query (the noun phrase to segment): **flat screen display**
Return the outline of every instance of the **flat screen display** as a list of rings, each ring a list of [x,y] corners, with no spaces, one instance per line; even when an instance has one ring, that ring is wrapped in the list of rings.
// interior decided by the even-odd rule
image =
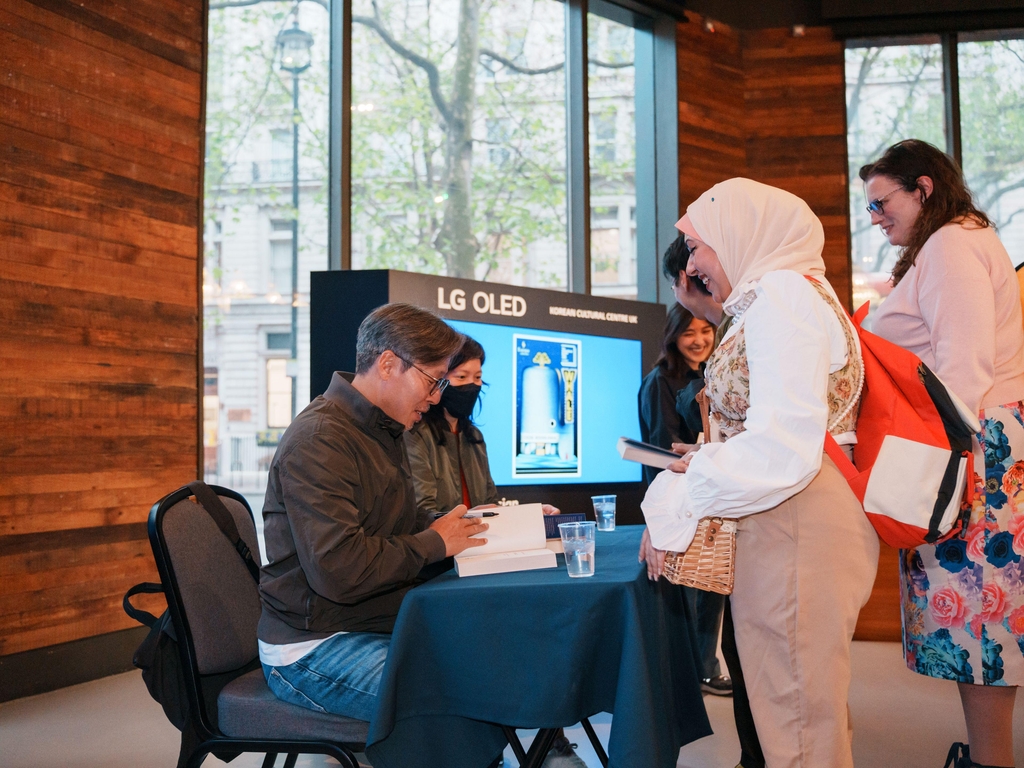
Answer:
[[[615,447],[619,436],[639,439],[637,396],[642,377],[641,341],[451,320],[449,325],[479,341],[487,356],[482,373],[486,385],[473,420],[485,437],[492,477],[497,486],[577,483],[633,482],[641,480],[641,465],[622,460]]]

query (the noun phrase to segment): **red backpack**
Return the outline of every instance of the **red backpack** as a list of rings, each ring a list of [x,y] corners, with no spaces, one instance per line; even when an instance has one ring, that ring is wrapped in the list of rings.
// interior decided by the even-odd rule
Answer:
[[[911,548],[952,536],[964,526],[973,496],[973,458],[971,437],[981,429],[978,419],[916,355],[860,327],[869,307],[865,303],[853,317],[863,353],[864,379],[852,464],[830,434],[826,433],[825,450],[843,473],[881,539],[895,548]]]

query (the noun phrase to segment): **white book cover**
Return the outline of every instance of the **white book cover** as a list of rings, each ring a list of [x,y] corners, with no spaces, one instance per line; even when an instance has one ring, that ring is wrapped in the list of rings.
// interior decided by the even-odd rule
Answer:
[[[617,450],[623,459],[649,466],[664,469],[681,458],[681,456],[665,449],[621,436],[617,444]]]
[[[455,560],[456,570],[460,577],[478,575],[513,572],[527,570],[550,568],[557,566],[557,559],[555,553],[549,549],[494,553],[489,555],[469,556],[457,556]]]
[[[536,503],[493,508],[497,515],[483,519],[490,528],[475,537],[487,539],[487,544],[469,549],[455,556],[456,569],[460,576],[507,572],[552,567],[556,567],[557,561],[554,552],[548,549],[543,518],[542,504]]]

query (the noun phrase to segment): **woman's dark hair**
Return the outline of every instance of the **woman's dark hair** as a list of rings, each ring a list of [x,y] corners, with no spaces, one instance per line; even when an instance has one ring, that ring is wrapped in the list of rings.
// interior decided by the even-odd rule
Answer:
[[[663,273],[670,282],[675,286],[680,272],[685,272],[691,253],[685,242],[685,237],[681,234],[666,250],[663,255],[662,264]],[[701,280],[695,280],[694,283],[700,292],[710,297],[711,293]]]
[[[671,243],[664,253],[662,263],[663,274],[675,285],[679,272],[685,271],[690,255],[690,249],[686,246],[684,236],[680,235],[676,240]]]
[[[656,363],[671,375],[679,376],[691,370],[689,365],[676,345],[677,340],[690,326],[695,316],[676,302],[669,311],[666,320],[663,337],[661,353]]]
[[[429,428],[437,441],[437,445],[446,445],[448,435],[452,433],[444,413],[444,409],[440,402],[433,405],[423,416],[423,421]],[[454,370],[467,361],[478,359],[482,365],[485,361],[485,353],[483,348],[475,339],[465,335],[461,348],[451,357],[449,364],[449,371]],[[469,443],[483,443],[483,437],[473,424],[471,418],[458,418],[458,431]]]
[[[875,176],[887,176],[899,183],[904,191],[913,192],[921,189],[918,179],[923,176],[930,177],[933,183],[932,193],[924,197],[921,210],[911,231],[908,243],[900,248],[898,259],[892,274],[894,285],[899,283],[902,278],[915,263],[922,247],[931,235],[950,222],[971,220],[980,228],[993,226],[987,215],[975,206],[971,192],[967,186],[961,169],[954,160],[936,147],[922,140],[909,139],[890,146],[879,159],[860,168],[859,175],[864,182]]]

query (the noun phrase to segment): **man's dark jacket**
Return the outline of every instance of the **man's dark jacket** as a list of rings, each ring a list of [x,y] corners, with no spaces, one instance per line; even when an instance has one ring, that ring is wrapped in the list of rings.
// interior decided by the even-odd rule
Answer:
[[[285,432],[271,466],[263,513],[265,545],[269,563],[262,568],[260,585],[262,612],[257,634],[265,643],[284,644],[326,637],[339,631],[391,632],[404,595],[417,581],[422,567],[445,559],[445,546],[441,536],[428,528],[431,520],[418,513],[402,436],[405,428],[372,404],[337,372],[327,390],[298,415]]]

